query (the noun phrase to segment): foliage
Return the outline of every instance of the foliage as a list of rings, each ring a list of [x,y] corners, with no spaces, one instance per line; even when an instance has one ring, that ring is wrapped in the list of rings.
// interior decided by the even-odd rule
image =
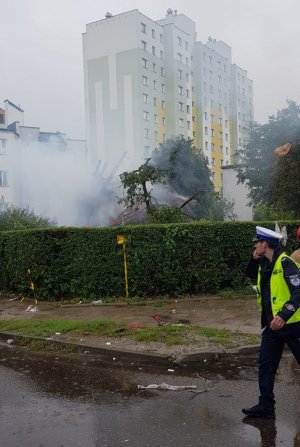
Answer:
[[[153,207],[148,217],[149,217],[149,223],[173,223],[184,222],[188,220],[189,220],[181,208],[174,206],[169,206],[159,205],[161,206],[157,206]]]
[[[263,125],[254,123],[250,130],[250,140],[248,145],[238,154],[241,164],[236,168],[238,179],[249,186],[250,190],[249,194],[250,202],[255,206],[263,204],[288,211],[293,211],[299,218],[300,188],[300,149],[299,145],[300,133],[300,107],[293,101],[288,101],[287,107],[281,110],[274,116],[269,117],[269,122]],[[287,143],[294,143],[294,148],[285,157],[280,157],[274,152],[275,148],[282,146]]]
[[[51,222],[49,218],[36,215],[33,210],[29,210],[28,208],[24,208],[12,207],[3,212],[0,213],[0,230],[21,230],[33,228],[44,228],[48,227],[53,226],[53,222]]]
[[[151,211],[152,204],[151,199],[151,190],[148,189],[148,184],[154,185],[154,183],[163,182],[165,174],[164,171],[154,166],[149,163],[150,159],[148,159],[145,163],[141,165],[138,169],[120,174],[120,179],[123,186],[126,191],[126,196],[119,199],[119,203],[123,203],[125,206],[129,206],[130,208],[137,207],[142,204],[146,204],[147,212]]]
[[[179,194],[189,198],[193,197],[193,216],[196,218],[204,217],[206,208],[209,206],[214,192],[213,185],[210,179],[210,172],[207,159],[201,152],[194,147],[191,139],[185,139],[181,137],[167,140],[152,154],[153,164],[166,172],[166,180],[173,190]]]
[[[275,221],[289,219],[287,220],[292,220],[296,218],[295,213],[292,211],[288,211],[281,209],[277,206],[273,205],[268,205],[264,203],[260,203],[254,210],[254,220],[259,221]]]
[[[127,237],[126,251],[127,257],[129,292],[131,296],[160,296],[167,295],[178,296],[184,294],[215,293],[222,288],[241,289],[248,283],[245,277],[245,265],[252,247],[251,241],[255,232],[255,223],[221,222],[192,222],[186,223],[140,225],[117,228],[53,228],[41,230],[5,231],[0,232],[0,290],[12,292],[27,296],[32,296],[31,279],[35,285],[35,292],[37,299],[64,299],[79,298],[91,300],[125,296],[124,277],[123,250],[116,244],[117,235],[121,233]],[[298,227],[298,222],[277,222],[287,227],[289,243],[286,251],[291,252],[295,247],[295,232]],[[260,221],[260,225],[274,229],[274,223]],[[28,268],[32,273],[28,276]]]

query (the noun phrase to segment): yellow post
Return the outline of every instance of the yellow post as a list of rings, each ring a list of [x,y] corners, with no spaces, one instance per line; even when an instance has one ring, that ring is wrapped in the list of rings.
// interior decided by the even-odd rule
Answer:
[[[126,242],[125,235],[117,235],[117,243],[118,245],[122,245],[123,251],[124,270],[125,282],[125,294],[127,300],[129,298],[128,285],[128,273],[127,266],[126,247]]]

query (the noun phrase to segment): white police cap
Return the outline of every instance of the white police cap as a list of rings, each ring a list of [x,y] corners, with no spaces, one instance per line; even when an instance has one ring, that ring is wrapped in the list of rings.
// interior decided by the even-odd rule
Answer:
[[[283,237],[281,234],[266,228],[258,226],[256,226],[256,237],[251,242],[266,241],[274,244],[278,244],[279,242]]]

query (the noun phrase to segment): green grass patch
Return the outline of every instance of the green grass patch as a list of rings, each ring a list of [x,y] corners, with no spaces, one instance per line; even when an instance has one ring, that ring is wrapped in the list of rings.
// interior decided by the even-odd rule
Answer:
[[[155,342],[162,343],[168,346],[195,344],[207,341],[207,342],[227,348],[244,345],[251,345],[258,344],[259,340],[258,336],[233,332],[226,329],[205,328],[194,326],[162,326],[138,328],[136,329],[118,326],[113,322],[109,320],[90,320],[84,321],[62,320],[33,320],[29,321],[17,320],[2,320],[0,323],[0,331],[38,337],[51,337],[57,332],[61,334],[68,334],[71,338],[76,339],[86,336],[90,336],[116,338],[128,337],[138,343],[150,343]],[[23,341],[32,347],[31,341]],[[197,339],[196,335],[200,336],[201,340]],[[38,341],[32,341],[32,343],[41,343]]]
[[[247,288],[239,289],[232,289],[228,288],[224,289],[218,291],[218,295],[223,298],[226,299],[245,299],[254,298],[255,296],[255,292],[253,288],[251,287],[245,287]]]
[[[62,320],[33,320],[29,321],[17,320],[4,320],[0,322],[0,332],[9,332],[11,331],[28,335],[44,337],[48,337],[53,335],[57,332],[62,333],[79,333],[89,335],[106,335],[108,336],[114,333],[117,327],[115,323],[109,320],[94,320],[84,321]]]
[[[159,342],[164,343],[168,346],[178,345],[182,344],[182,345],[186,344],[185,335],[185,331],[183,327],[169,326],[159,326],[161,327],[141,328],[132,335],[132,337],[135,341],[147,343],[148,342]]]

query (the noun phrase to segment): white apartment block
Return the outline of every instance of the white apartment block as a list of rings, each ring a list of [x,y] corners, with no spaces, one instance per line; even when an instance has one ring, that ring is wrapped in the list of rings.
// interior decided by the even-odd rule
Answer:
[[[247,72],[232,64],[231,57],[231,48],[223,42],[210,38],[206,44],[197,41],[195,24],[190,18],[169,9],[164,19],[157,21],[152,20],[135,9],[115,16],[107,13],[106,18],[86,25],[86,31],[83,35],[83,49],[87,138],[90,161],[94,166],[100,161],[112,160],[115,164],[126,154],[128,160],[135,166],[143,161],[156,148],[167,139],[179,136],[193,139],[195,147],[202,151],[208,158],[215,189],[220,192],[222,185],[222,167],[233,163],[235,151],[247,141],[247,131],[249,124],[253,119],[252,96],[252,83],[247,76]]]

